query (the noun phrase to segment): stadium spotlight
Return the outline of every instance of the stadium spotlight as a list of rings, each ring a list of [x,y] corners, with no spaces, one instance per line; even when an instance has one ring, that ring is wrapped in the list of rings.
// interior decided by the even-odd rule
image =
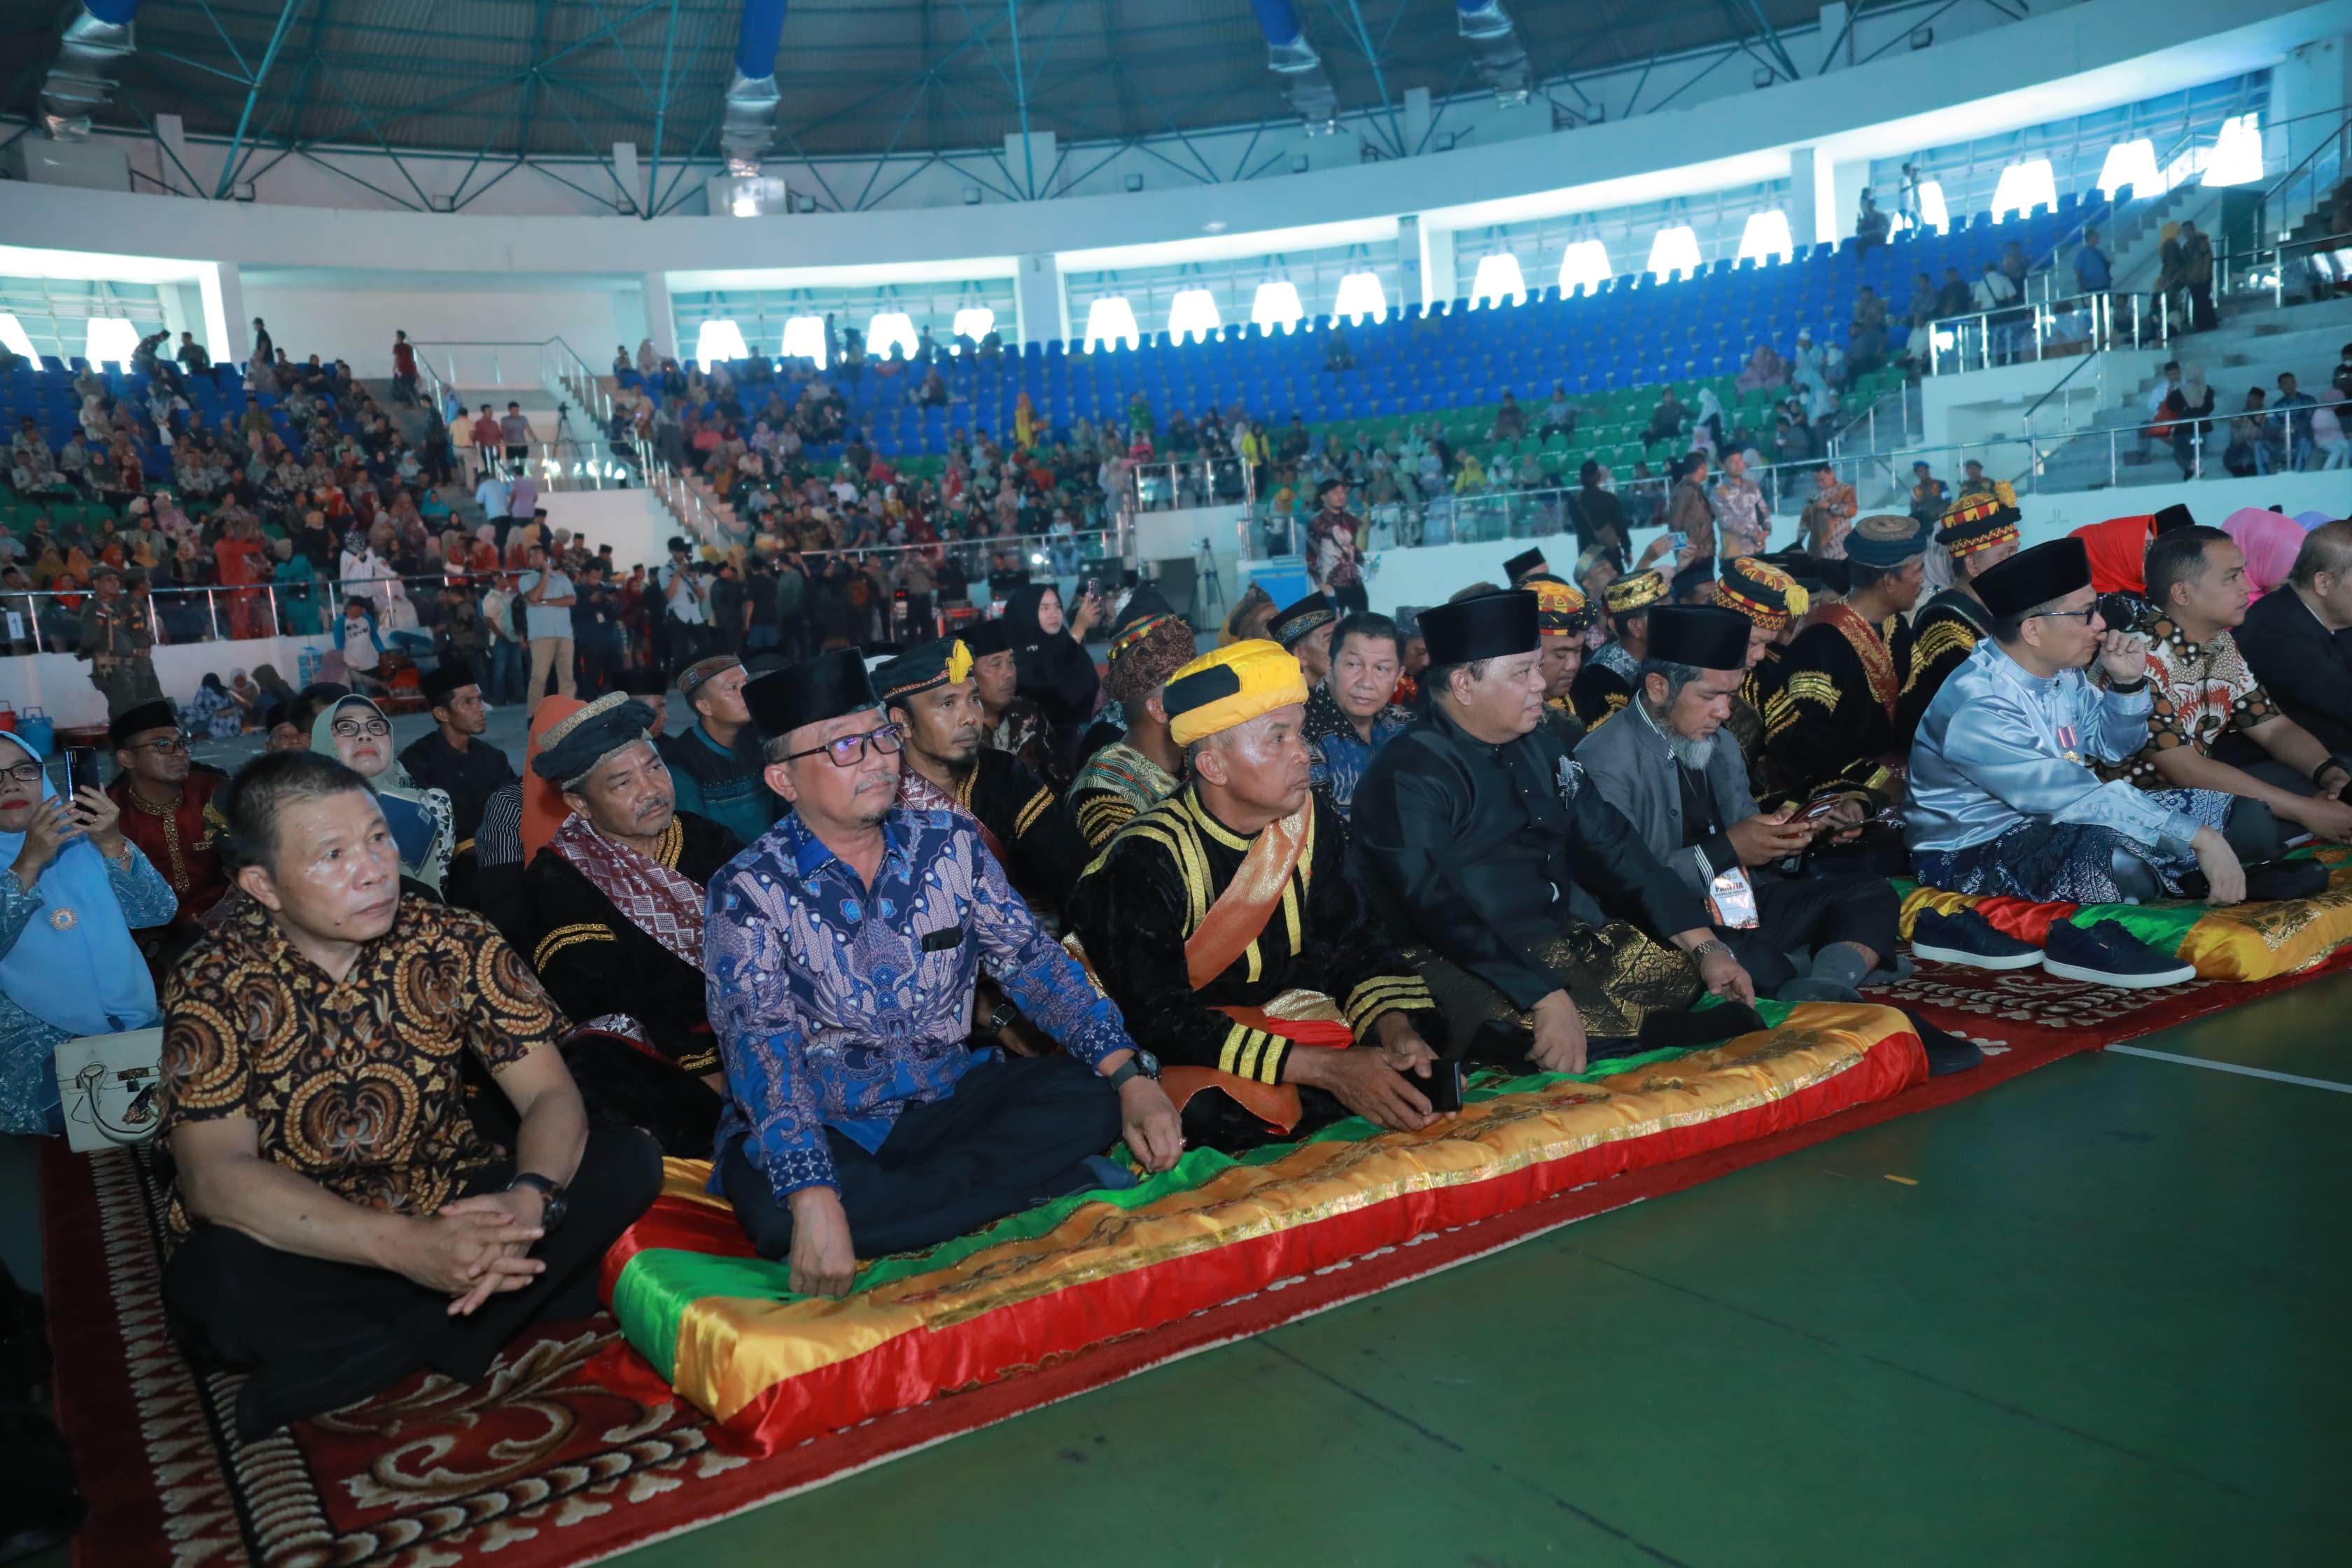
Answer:
[[[962,198],[964,205],[981,205],[982,194],[979,187],[968,186],[963,188]]]
[[[1124,176],[1123,187],[1127,192],[1135,193],[1142,190],[1144,183],[1141,174],[1130,173]]]

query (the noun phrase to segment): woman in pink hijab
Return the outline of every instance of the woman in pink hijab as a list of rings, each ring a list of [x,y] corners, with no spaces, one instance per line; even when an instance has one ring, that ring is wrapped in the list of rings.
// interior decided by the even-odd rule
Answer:
[[[2226,518],[2221,526],[2241,548],[2245,557],[2247,584],[2252,598],[2256,599],[2286,584],[2306,534],[2302,525],[2282,513],[2255,508],[2243,508]]]

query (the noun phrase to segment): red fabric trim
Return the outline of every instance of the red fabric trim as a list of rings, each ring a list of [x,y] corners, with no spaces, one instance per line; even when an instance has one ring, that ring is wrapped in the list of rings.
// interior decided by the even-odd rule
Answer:
[[[723,1257],[754,1258],[757,1254],[731,1210],[664,1194],[613,1243],[604,1258],[600,1278],[600,1299],[609,1310],[614,1286],[628,1261],[643,1250],[670,1248]]]
[[[2038,947],[2045,944],[2050,925],[2071,918],[2080,906],[2075,903],[2060,901],[2040,902],[2004,896],[1982,898],[1971,907],[1999,931]]]
[[[1608,1141],[1578,1154],[1475,1184],[1412,1193],[1297,1228],[1073,1286],[923,1334],[900,1337],[874,1350],[777,1384],[713,1429],[714,1439],[737,1451],[766,1457],[835,1429],[1042,1366],[1115,1338],[1143,1333],[1265,1290],[1277,1281],[1356,1262],[1379,1248],[1402,1246],[1427,1233],[1486,1221],[1574,1187],[1766,1136],[1927,1082],[1926,1058],[1916,1036],[1905,1033],[1884,1039],[1839,1076],[1763,1106],[1637,1139]]]

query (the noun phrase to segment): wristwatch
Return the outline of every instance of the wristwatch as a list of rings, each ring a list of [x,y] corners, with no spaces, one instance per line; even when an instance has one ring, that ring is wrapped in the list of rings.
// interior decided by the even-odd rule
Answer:
[[[1013,1025],[1021,1016],[1017,1007],[1008,1001],[1001,1002],[992,1011],[987,1019],[987,1026],[992,1033],[1000,1033]]]
[[[507,1191],[527,1188],[538,1191],[543,1197],[541,1229],[551,1235],[560,1226],[568,1211],[568,1198],[563,1185],[538,1173],[526,1171],[518,1173],[509,1183]]]
[[[2348,775],[2352,775],[2352,758],[2341,753],[2331,753],[2316,765],[2309,776],[2309,780],[2315,787],[2319,785],[2322,776],[2332,768],[2345,769]]]
[[[1116,1090],[1130,1079],[1139,1075],[1156,1081],[1160,1078],[1161,1069],[1160,1061],[1152,1053],[1138,1046],[1129,1059],[1108,1076],[1109,1085]]]
[[[1686,955],[1696,963],[1715,951],[1728,951],[1727,944],[1719,939],[1710,937],[1688,951]]]

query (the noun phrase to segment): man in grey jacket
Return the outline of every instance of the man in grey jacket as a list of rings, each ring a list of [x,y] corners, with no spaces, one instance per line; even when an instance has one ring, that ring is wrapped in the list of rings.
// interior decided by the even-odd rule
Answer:
[[[1632,710],[1587,737],[1576,757],[1606,801],[1625,816],[1646,847],[1706,901],[1716,931],[1755,978],[1758,991],[1783,1001],[1857,1001],[1864,976],[1893,967],[1898,938],[1898,900],[1891,884],[1869,874],[1808,878],[1781,875],[1776,868],[1801,856],[1829,824],[1758,808],[1738,746],[1721,732],[1745,675],[1749,622],[1721,607],[1661,606],[1651,611],[1649,644]]]

